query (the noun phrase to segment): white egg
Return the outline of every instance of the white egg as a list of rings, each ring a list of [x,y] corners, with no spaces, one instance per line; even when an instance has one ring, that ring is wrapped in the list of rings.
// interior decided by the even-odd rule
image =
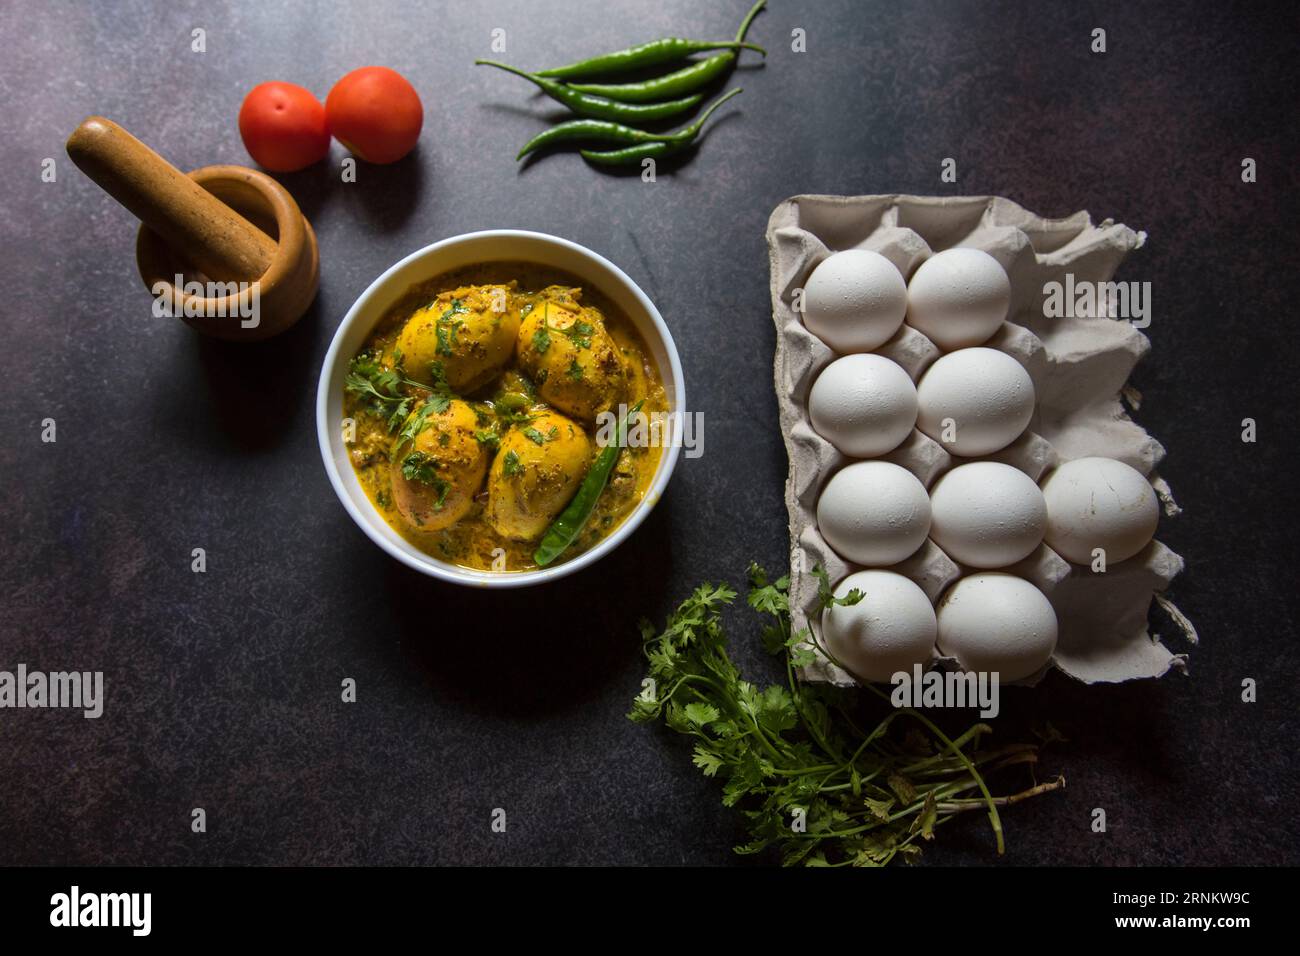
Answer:
[[[932,522],[930,536],[943,551],[959,563],[983,569],[1004,567],[1026,558],[1043,540],[1047,522],[1047,509],[1039,486],[1024,472],[1005,464],[993,462],[973,462],[955,468],[943,475],[931,489]]]
[[[889,260],[877,253],[865,250],[846,250],[834,253],[816,267],[806,283],[803,299],[803,319],[805,326],[837,353],[854,353],[871,351],[888,341],[901,326],[907,307],[907,289],[902,274]]]
[[[910,675],[915,664],[925,666],[932,659],[936,633],[936,619],[932,605],[922,589],[906,577],[890,571],[870,570],[849,575],[834,589],[835,596],[843,598],[853,589],[861,590],[863,597],[856,605],[830,607],[822,615],[823,639],[828,650],[857,676],[869,681],[888,682],[894,674],[901,671]]]
[[[1018,361],[1006,353],[991,348],[967,348],[942,356],[928,369],[918,385],[918,428],[953,454],[966,457],[990,454],[1007,446],[1023,433],[1034,413],[1035,391],[1030,375]]]
[[[817,505],[817,522],[822,535],[835,551],[847,560],[866,566],[889,566],[909,557],[923,544],[930,529],[931,513],[929,498],[923,485],[911,472],[891,462],[868,461],[850,464],[836,473],[823,489]]]
[[[914,273],[908,289],[907,323],[924,334],[945,351],[977,345],[987,341],[998,329],[1007,316],[1010,304],[1011,288],[1008,276],[996,259],[981,250],[970,248],[953,248],[938,253],[923,262]]]
[[[1151,540],[1158,524],[1159,510],[1157,497],[1147,478],[1124,462],[1102,457],[1086,457],[1064,463],[1048,475],[1042,485],[1047,511],[1046,541],[1051,548],[1072,564],[1089,565],[1094,561],[1093,549],[1101,548],[1109,565],[1137,555]]]
[[[870,354],[854,354],[839,358],[824,369],[812,386],[808,406],[810,419],[814,429],[844,454],[860,458],[873,457],[894,450],[911,432],[917,417],[917,391],[911,379],[899,364],[881,356]]]
[[[940,602],[937,613],[937,644],[940,654],[956,659],[966,671],[998,673],[1000,682],[1016,681],[1034,675],[1048,662],[1056,646],[1058,627],[1056,614],[1048,598],[1028,581],[1005,573],[987,572],[962,578],[950,587]]]

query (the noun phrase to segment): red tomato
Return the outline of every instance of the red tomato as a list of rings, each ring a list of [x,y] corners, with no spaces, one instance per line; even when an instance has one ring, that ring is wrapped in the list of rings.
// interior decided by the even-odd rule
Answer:
[[[423,113],[420,98],[409,82],[393,69],[373,66],[356,69],[338,81],[327,96],[325,108],[331,133],[350,151],[365,161],[380,164],[394,163],[404,157],[416,144],[422,127]]]
[[[267,82],[254,87],[247,95],[240,109],[238,121],[241,136],[248,152],[258,164],[271,171],[286,172],[299,170],[324,158],[329,148],[330,137],[324,107],[309,90],[293,84],[281,82]]]

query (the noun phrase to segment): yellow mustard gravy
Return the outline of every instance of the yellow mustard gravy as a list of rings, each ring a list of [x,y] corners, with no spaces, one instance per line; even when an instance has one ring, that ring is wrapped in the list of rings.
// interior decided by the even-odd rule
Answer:
[[[495,263],[456,270],[415,286],[384,315],[361,350],[382,357],[385,369],[401,359],[395,343],[410,317],[441,295],[469,286],[511,289],[511,302],[526,314],[546,304],[597,310],[626,370],[626,391],[620,402],[630,406],[643,400],[642,415],[662,415],[669,410],[661,376],[648,348],[632,323],[601,294],[567,273],[529,263]],[[370,501],[394,529],[417,548],[441,560],[471,569],[509,573],[536,569],[533,554],[539,538],[522,541],[500,535],[486,518],[490,483],[485,475],[467,513],[450,527],[432,531],[408,522],[395,503],[392,482],[392,459],[398,452],[398,436],[384,416],[373,413],[364,398],[347,390],[344,399],[345,435],[353,468]],[[564,562],[587,550],[613,532],[645,496],[657,471],[663,448],[657,443],[635,448],[628,445],[621,452],[591,516],[573,544],[554,563]],[[554,410],[536,394],[536,385],[520,368],[520,350],[528,345],[521,340],[505,365],[488,383],[458,397],[470,402],[485,424],[487,415],[495,415],[503,393],[522,392],[528,396],[527,415],[532,418]],[[597,451],[598,424],[574,419],[591,439],[592,459]],[[527,427],[527,422],[493,424],[503,438],[509,430]],[[408,387],[417,409],[424,392]],[[572,300],[566,292],[581,289]]]

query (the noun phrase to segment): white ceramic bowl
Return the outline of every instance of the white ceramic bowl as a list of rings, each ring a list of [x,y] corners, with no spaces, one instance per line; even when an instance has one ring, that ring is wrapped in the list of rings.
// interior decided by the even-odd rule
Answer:
[[[316,413],[319,445],[329,479],[348,514],[374,543],[399,561],[420,572],[452,583],[488,587],[521,587],[557,579],[595,563],[629,537],[660,499],[676,466],[680,442],[672,441],[664,448],[655,477],[645,496],[614,532],[578,556],[543,569],[521,572],[487,572],[458,567],[421,552],[392,529],[367,498],[351,466],[342,433],[342,406],[347,366],[386,311],[413,285],[458,268],[476,263],[521,261],[564,270],[605,295],[631,320],[648,346],[661,373],[670,413],[683,413],[685,397],[680,359],[668,329],[654,304],[624,272],[604,258],[578,244],[553,236],[528,231],[494,230],[461,235],[437,242],[402,259],[377,278],[358,298],[340,324],[326,355],[318,387]],[[676,436],[676,416],[664,434]]]

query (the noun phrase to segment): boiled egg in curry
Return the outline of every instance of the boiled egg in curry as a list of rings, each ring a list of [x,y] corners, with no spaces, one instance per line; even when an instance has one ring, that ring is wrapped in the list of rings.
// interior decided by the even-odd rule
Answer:
[[[593,457],[593,443],[581,427],[572,420],[555,412],[545,411],[532,417],[527,427],[512,429],[502,441],[488,478],[487,523],[501,536],[518,541],[537,540],[578,490]]]
[[[521,322],[517,339],[520,368],[536,382],[540,395],[550,405],[584,422],[593,422],[597,413],[616,406],[626,395],[627,374],[623,358],[606,330],[604,318],[598,310],[578,305],[581,290],[553,288],[544,291],[544,297]]]
[[[478,416],[465,401],[434,397],[424,401],[405,422],[394,445],[390,461],[391,498],[403,521],[421,530],[436,531],[452,526],[468,513],[481,486],[490,458],[488,451],[475,437]]]
[[[435,368],[440,366],[447,385],[456,392],[469,392],[490,382],[512,358],[520,322],[518,305],[513,302],[513,283],[496,287],[461,287],[441,293],[431,302],[417,310],[403,324],[392,357],[406,368],[414,381],[427,385],[433,384]]]
[[[632,323],[605,298],[562,272],[524,263],[469,267],[412,288],[381,320],[352,362],[345,397],[345,419],[353,424],[346,438],[354,470],[372,503],[399,534],[430,555],[471,569],[504,572],[534,570],[539,542],[580,491],[601,450],[597,438],[601,412],[616,413],[640,401],[642,415],[668,411],[660,372]],[[645,496],[659,464],[661,447],[620,448],[614,467],[579,534],[557,560],[568,560],[609,535]]]

